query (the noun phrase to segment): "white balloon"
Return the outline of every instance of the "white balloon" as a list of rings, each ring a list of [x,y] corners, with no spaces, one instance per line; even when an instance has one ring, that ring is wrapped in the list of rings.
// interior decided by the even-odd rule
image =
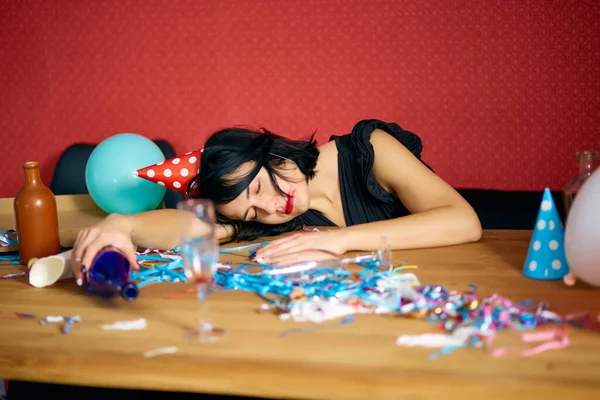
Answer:
[[[600,167],[592,174],[584,184],[577,195],[569,211],[565,229],[565,255],[570,268],[577,278],[595,286],[600,286]]]

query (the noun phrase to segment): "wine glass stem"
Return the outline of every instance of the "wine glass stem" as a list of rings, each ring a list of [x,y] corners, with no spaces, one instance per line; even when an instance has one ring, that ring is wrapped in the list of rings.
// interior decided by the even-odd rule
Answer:
[[[197,294],[200,305],[199,310],[199,322],[198,329],[201,331],[211,330],[212,326],[209,316],[209,308],[207,300],[209,289],[209,284],[205,283],[197,284]]]

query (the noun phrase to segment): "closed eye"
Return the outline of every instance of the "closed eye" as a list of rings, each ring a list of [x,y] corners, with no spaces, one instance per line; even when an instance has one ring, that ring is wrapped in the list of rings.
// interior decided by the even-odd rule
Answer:
[[[261,188],[261,183],[260,178],[258,181],[256,194],[257,196],[260,192]],[[257,220],[258,216],[258,210],[255,206],[254,208],[254,215],[252,219],[253,220]]]
[[[251,208],[248,208],[242,218],[243,221],[254,220],[256,220],[258,216],[258,211],[256,207],[252,207],[254,210],[254,216],[251,218],[249,218],[249,215]],[[259,178],[257,185],[257,189],[255,195],[259,195],[261,188],[261,182]],[[246,199],[250,201],[250,185],[249,185],[246,190]]]

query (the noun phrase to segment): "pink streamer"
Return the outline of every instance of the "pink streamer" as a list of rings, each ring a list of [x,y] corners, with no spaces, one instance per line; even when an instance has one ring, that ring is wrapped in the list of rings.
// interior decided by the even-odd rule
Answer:
[[[181,258],[181,257],[175,254],[171,251],[164,252],[160,250],[151,248],[147,248],[142,252],[136,252],[137,256],[147,255],[151,253],[155,253],[159,256],[163,258],[169,258],[167,259],[177,260]],[[173,254],[168,254],[168,253],[172,253]]]
[[[162,298],[168,299],[172,299],[179,298],[185,294],[195,292],[196,289],[194,288],[189,288],[173,294],[167,295],[162,296]]]
[[[511,349],[501,348],[491,350],[491,355],[496,357],[511,354],[517,354],[526,357],[532,356],[551,350],[555,350],[568,347],[570,345],[570,341],[565,331],[557,330],[551,330],[551,331],[527,333],[522,335],[522,340],[525,342],[537,342],[547,340],[546,342],[532,348],[521,351]]]
[[[5,280],[18,278],[25,277],[26,277],[30,274],[27,272],[23,272],[21,273],[10,274],[6,275],[0,276],[0,280]]]

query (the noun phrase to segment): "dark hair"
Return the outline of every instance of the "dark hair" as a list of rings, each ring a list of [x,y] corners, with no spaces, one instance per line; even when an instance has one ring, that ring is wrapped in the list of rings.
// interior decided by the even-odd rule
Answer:
[[[188,195],[193,198],[206,198],[212,200],[216,205],[228,203],[238,197],[250,184],[262,167],[266,169],[275,188],[285,195],[277,184],[275,176],[285,179],[278,169],[286,160],[293,161],[308,181],[314,177],[316,164],[319,154],[313,134],[306,140],[294,140],[288,139],[262,128],[257,130],[247,128],[235,127],[216,131],[207,139],[201,156],[200,171],[188,184]],[[263,236],[273,236],[299,228],[299,223],[294,219],[283,224],[269,225],[253,221],[236,221],[217,213],[217,223],[233,226],[234,233],[231,241],[253,240]],[[248,161],[255,161],[255,167],[246,174],[233,180],[224,178]]]

